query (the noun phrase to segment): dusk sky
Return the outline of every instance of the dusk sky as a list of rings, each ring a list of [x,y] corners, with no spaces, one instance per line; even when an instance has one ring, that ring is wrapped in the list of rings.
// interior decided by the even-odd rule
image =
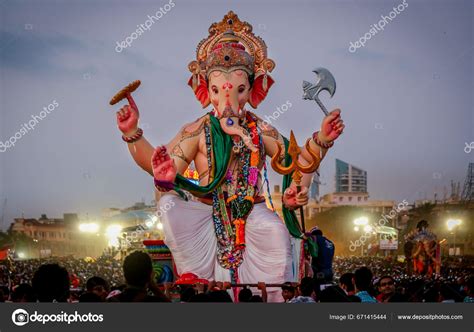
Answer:
[[[254,27],[254,32],[265,40],[270,58],[277,63],[272,75],[276,82],[267,98],[255,112],[262,117],[271,114],[288,101],[293,105],[273,123],[286,137],[292,128],[300,144],[320,127],[323,114],[314,102],[302,100],[302,80],[315,81],[314,67],[327,67],[337,80],[337,91],[332,99],[322,94],[323,102],[331,109],[341,107],[346,129],[320,167],[323,194],[334,191],[335,158],[341,159],[367,171],[370,198],[400,201],[432,197],[436,189],[442,198],[443,186],[449,187],[450,180],[463,183],[469,162],[474,162],[474,151],[466,153],[464,147],[474,140],[473,83],[473,1],[404,1],[408,6],[354,53],[349,51],[350,43],[358,40],[402,1],[197,1],[172,0],[174,7],[120,53],[116,52],[117,42],[121,42],[169,1],[20,1],[0,0],[0,219],[0,229],[6,229],[16,216],[38,218],[42,212],[51,217],[61,217],[67,211],[99,217],[102,207],[126,207],[144,199],[149,203],[153,198],[153,179],[134,163],[116,125],[115,112],[120,106],[109,107],[108,101],[118,90],[137,78],[143,82],[134,95],[141,113],[141,126],[152,145],[166,144],[185,123],[192,121],[204,113],[187,84],[190,74],[186,65],[195,58],[196,44],[208,36],[208,27],[232,10]],[[50,104],[50,112],[10,148],[3,151],[1,146]],[[281,184],[281,177],[271,174],[272,185]]]

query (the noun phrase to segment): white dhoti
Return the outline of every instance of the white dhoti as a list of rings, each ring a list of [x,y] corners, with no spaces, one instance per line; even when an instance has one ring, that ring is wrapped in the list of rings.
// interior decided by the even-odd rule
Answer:
[[[166,194],[159,200],[159,208],[163,213],[162,221],[166,244],[172,253],[178,274],[193,273],[200,278],[219,281],[230,281],[230,271],[221,267],[217,259],[217,243],[212,216],[212,207],[203,203],[194,201],[185,201],[174,194]],[[256,204],[246,221],[245,230],[245,239],[246,245],[243,255],[243,261],[238,270],[239,282],[244,283],[255,283],[259,282],[272,283],[281,283],[293,280],[292,259],[290,240],[290,235],[283,221],[272,211],[266,207],[265,203]],[[283,302],[280,288],[267,288],[268,302]]]

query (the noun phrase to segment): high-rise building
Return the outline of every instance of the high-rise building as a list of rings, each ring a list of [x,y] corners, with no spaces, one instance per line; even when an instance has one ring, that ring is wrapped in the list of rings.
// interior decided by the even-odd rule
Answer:
[[[359,168],[338,159],[336,159],[336,193],[367,193],[367,172]]]

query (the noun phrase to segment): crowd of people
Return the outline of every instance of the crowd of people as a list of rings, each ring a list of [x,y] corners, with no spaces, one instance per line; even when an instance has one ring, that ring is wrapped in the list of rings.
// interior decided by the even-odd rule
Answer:
[[[96,260],[65,258],[42,260],[37,259],[16,261],[10,260],[0,262],[0,302],[170,302],[267,302],[267,286],[261,281],[256,288],[241,288],[235,294],[229,282],[219,282],[199,283],[192,285],[177,285],[170,283],[158,285],[155,280],[151,258],[145,252],[137,251],[127,256],[122,263],[109,257],[104,256]],[[298,283],[289,282],[282,285],[281,292],[284,301],[288,303],[341,302],[474,302],[474,259],[467,257],[461,257],[445,261],[441,274],[429,278],[415,275],[407,275],[404,264],[391,259],[374,257],[354,257],[348,258],[336,257],[332,263],[332,271],[321,275],[317,274],[312,277],[305,277]]]
[[[85,286],[87,279],[93,276],[99,276],[109,281],[110,285],[119,285],[123,283],[123,275],[122,266],[120,262],[107,255],[94,259],[90,258],[82,259],[78,259],[70,257],[59,258],[39,259],[16,260],[0,261],[0,284],[6,285],[7,284],[18,285],[24,283],[31,283],[34,274],[38,269],[42,265],[50,263],[57,263],[66,269],[70,275],[71,283],[72,288],[80,288]]]
[[[454,257],[443,260],[440,274],[435,274],[431,276],[426,276],[414,274],[408,274],[406,263],[391,258],[371,257],[353,257],[349,258],[335,258],[334,263],[335,275],[341,283],[351,290],[349,280],[357,275],[346,272],[363,270],[366,275],[367,285],[363,287],[371,297],[366,300],[380,302],[474,302],[474,257]]]

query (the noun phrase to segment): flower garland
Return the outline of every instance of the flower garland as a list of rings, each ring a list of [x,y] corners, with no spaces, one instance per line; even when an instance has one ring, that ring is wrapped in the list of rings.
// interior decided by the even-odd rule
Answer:
[[[263,142],[258,132],[256,122],[253,116],[248,111],[246,114],[246,123],[241,125],[248,130],[252,139],[252,143],[259,148],[254,153],[245,146],[239,151],[236,163],[236,175],[229,169],[226,174],[225,183],[227,187],[227,195],[223,190],[221,184],[213,193],[213,220],[218,244],[217,253],[217,257],[221,266],[227,269],[230,269],[234,277],[237,278],[237,267],[243,262],[243,251],[245,248],[245,228],[246,220],[252,209],[254,204],[254,196],[257,191],[257,187],[259,171],[258,166],[263,157]],[[212,140],[209,128],[206,125],[205,130],[209,167],[211,164],[211,144]]]

